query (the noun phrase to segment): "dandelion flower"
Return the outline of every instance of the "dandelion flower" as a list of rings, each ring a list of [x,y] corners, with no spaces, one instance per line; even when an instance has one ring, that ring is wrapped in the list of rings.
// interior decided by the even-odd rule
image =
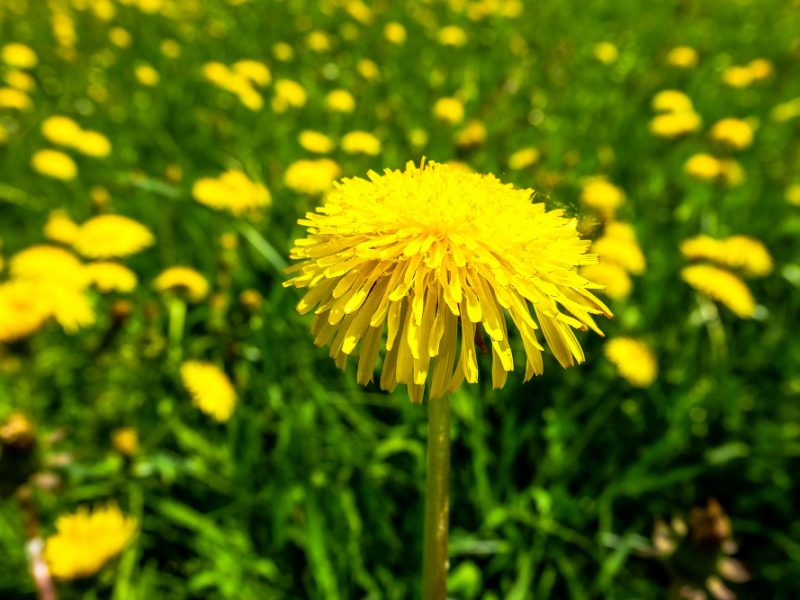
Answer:
[[[642,274],[646,267],[646,260],[638,244],[633,228],[629,224],[618,222],[612,222],[607,225],[603,236],[593,243],[591,249],[602,261],[611,261],[633,274]]]
[[[596,264],[584,266],[580,271],[581,275],[588,280],[603,287],[602,293],[613,299],[621,299],[627,297],[630,293],[632,289],[632,282],[630,276],[626,270],[616,263],[605,260],[602,260]]]
[[[482,121],[473,119],[468,122],[465,126],[455,134],[454,139],[457,145],[462,148],[469,148],[482,145],[486,141],[488,133],[486,126]]]
[[[629,382],[632,386],[644,388],[649,387],[656,378],[658,370],[656,358],[651,349],[641,341],[625,337],[610,339],[605,345],[604,350],[606,356],[615,366],[620,375]]]
[[[112,446],[121,454],[128,457],[134,456],[139,450],[139,440],[137,431],[131,427],[126,427],[113,430],[111,436]]]
[[[328,159],[316,159],[314,160],[300,160],[293,163],[286,169],[283,180],[286,186],[295,192],[313,195],[319,195],[328,191],[336,180],[341,174],[341,169],[335,161]]]
[[[199,272],[191,268],[177,266],[179,267],[171,267],[161,272],[152,285],[160,292],[177,292],[186,295],[189,300],[193,302],[200,302],[208,295],[210,288],[208,280]]]
[[[130,46],[132,42],[132,36],[128,31],[121,27],[113,27],[109,32],[109,38],[112,44],[121,48],[126,48]]]
[[[722,164],[720,160],[708,154],[700,153],[692,156],[687,160],[684,166],[687,174],[698,179],[710,181],[719,177],[722,172]]]
[[[28,111],[32,109],[33,103],[29,97],[25,92],[14,88],[7,87],[5,88],[0,88],[0,108],[8,108],[23,111]]]
[[[234,72],[244,77],[256,85],[263,87],[269,85],[272,79],[270,70],[264,63],[253,60],[240,60],[233,64],[232,67]]]
[[[720,240],[704,235],[684,240],[680,248],[683,255],[689,259],[707,259],[732,268],[741,268],[747,275],[764,276],[769,274],[773,269],[772,259],[767,249],[762,242],[748,236],[736,235]]]
[[[181,47],[180,43],[176,40],[172,39],[166,39],[161,42],[159,47],[161,52],[165,57],[173,59],[177,58],[181,53]]]
[[[296,241],[291,258],[302,261],[290,269],[299,274],[284,284],[308,290],[297,306],[299,313],[316,312],[312,330],[317,345],[330,345],[330,353],[341,369],[360,343],[357,380],[363,384],[371,380],[381,346],[386,348],[379,385],[388,391],[406,383],[411,401],[420,402],[427,383],[430,398],[438,398],[465,379],[473,384],[479,378],[475,343],[486,331],[492,350],[492,376],[494,387],[502,387],[514,364],[506,322],[506,311],[521,334],[527,357],[525,380],[543,371],[542,346],[535,331],[539,329],[561,366],[568,367],[585,358],[572,328],[599,330],[590,315],[611,313],[589,290],[594,286],[576,272],[578,267],[595,262],[595,257],[586,253],[589,244],[578,237],[575,220],[564,218],[562,210],[546,211],[543,203],[531,203],[532,190],[505,185],[492,176],[461,172],[443,164],[407,164],[405,171],[385,169],[383,176],[371,171],[368,179],[346,179],[329,192],[323,206],[299,222],[310,230],[308,237]]]
[[[42,244],[29,247],[16,254],[10,261],[10,269],[13,276],[18,279],[41,280],[56,281],[73,287],[82,288],[88,284],[88,280],[84,265],[76,256],[67,250],[56,246]]]
[[[595,45],[593,51],[596,58],[602,63],[608,65],[614,63],[617,59],[619,55],[619,51],[616,45],[610,42],[606,41],[605,42],[601,42]]]
[[[86,271],[91,282],[100,292],[105,293],[116,292],[127,293],[132,291],[136,288],[137,282],[136,274],[127,267],[118,263],[110,262],[96,262],[86,265]]]
[[[693,112],[672,112],[655,116],[650,122],[650,131],[657,136],[667,138],[675,138],[695,131],[699,129],[702,123],[700,116]]]
[[[82,224],[75,239],[73,246],[81,255],[89,258],[96,259],[123,257],[138,253],[156,242],[150,230],[139,222],[124,216],[108,214],[94,217]]]
[[[154,87],[160,82],[160,76],[156,70],[150,65],[143,64],[136,67],[134,71],[134,74],[138,82],[142,85],[149,87]]]
[[[753,80],[758,81],[769,78],[773,74],[774,70],[773,64],[769,61],[765,59],[756,59],[751,61],[747,67],[749,70]]]
[[[78,171],[77,166],[73,159],[68,155],[60,151],[48,149],[43,149],[35,152],[31,160],[31,165],[35,171],[48,177],[65,181],[74,179],[77,175]]]
[[[26,337],[39,330],[52,314],[50,303],[38,293],[38,286],[30,281],[13,281],[0,284],[0,343],[8,343]]]
[[[787,187],[785,194],[786,199],[788,203],[796,206],[800,206],[800,184],[792,184]]]
[[[186,361],[180,367],[181,377],[184,385],[191,395],[194,404],[199,410],[220,422],[228,421],[232,414],[237,400],[236,393],[227,375],[215,365],[211,363],[196,361]]]
[[[367,59],[362,59],[356,64],[356,68],[359,74],[365,79],[369,81],[374,81],[381,75],[378,66],[374,61]]]
[[[317,154],[325,154],[333,150],[334,144],[332,140],[326,135],[320,132],[308,130],[304,130],[299,133],[298,140],[302,148],[309,152]]]
[[[669,90],[663,90],[655,95],[652,100],[652,109],[657,112],[678,113],[693,112],[693,105],[691,99],[684,93],[678,90]]]
[[[355,108],[355,99],[349,91],[341,89],[337,89],[328,93],[325,99],[326,106],[330,111],[344,113],[351,113]]]
[[[468,39],[467,33],[460,27],[455,25],[451,25],[440,28],[437,36],[439,43],[444,46],[461,47],[467,43]]]
[[[49,117],[42,122],[41,129],[42,133],[46,139],[55,144],[63,146],[71,146],[76,138],[80,135],[81,131],[80,125],[72,119],[68,117],[56,115]]]
[[[276,42],[272,47],[272,51],[273,55],[278,61],[283,62],[287,62],[293,59],[294,55],[294,51],[292,47],[288,44],[284,42]]]
[[[72,145],[77,151],[87,156],[98,158],[103,158],[107,156],[111,153],[112,147],[110,142],[106,136],[101,133],[94,131],[80,131],[76,138],[73,140]]]
[[[436,101],[433,108],[434,117],[451,124],[455,124],[459,123],[463,120],[465,112],[464,106],[462,102],[456,98],[452,97],[444,97]]]
[[[740,278],[726,270],[708,264],[698,264],[684,267],[681,272],[682,278],[692,287],[703,294],[722,303],[738,316],[742,318],[750,318],[754,315],[756,306],[755,301],[748,287]]]
[[[3,62],[12,67],[22,69],[29,69],[35,67],[38,62],[38,58],[34,50],[22,43],[9,43],[4,46],[0,52]]]
[[[698,62],[698,54],[696,50],[688,46],[678,46],[671,49],[667,54],[666,59],[668,64],[674,67],[687,69],[696,66]]]
[[[137,531],[137,524],[135,519],[124,515],[115,503],[110,503],[105,506],[97,507],[90,512],[86,507],[80,507],[76,513],[59,517],[56,523],[56,533],[46,539],[43,555],[53,575],[58,578],[67,580],[83,578],[93,575],[125,549],[129,545]]]
[[[276,81],[274,88],[275,90],[275,95],[273,99],[273,109],[277,112],[284,112],[289,108],[302,108],[307,103],[307,95],[305,89],[298,83],[292,80],[286,79],[280,79]]]
[[[363,131],[354,131],[345,135],[341,141],[341,147],[344,152],[350,154],[365,154],[373,156],[377,156],[381,151],[381,143],[379,139],[371,133]]]
[[[332,46],[331,38],[323,31],[316,30],[309,33],[306,38],[306,43],[310,50],[319,53],[325,53],[330,51]]]
[[[406,42],[407,33],[405,28],[402,24],[395,22],[390,22],[385,25],[384,30],[384,38],[391,43],[397,45],[401,45]]]
[[[79,226],[73,221],[62,211],[57,210],[50,213],[49,217],[44,229],[44,235],[50,240],[66,244],[72,244],[79,230]]]
[[[217,210],[226,210],[237,216],[271,205],[271,197],[266,187],[262,184],[251,181],[242,170],[228,170],[217,178],[201,178],[193,185],[193,196],[196,201]]]
[[[594,178],[589,180],[583,188],[581,198],[582,203],[597,210],[607,218],[612,217],[617,209],[625,202],[625,195],[623,190],[617,186],[605,180],[597,178]]]
[[[712,139],[728,146],[734,149],[739,150],[749,147],[753,141],[753,129],[747,122],[739,119],[731,118],[726,118],[715,123],[710,132]]]
[[[15,70],[16,71],[11,71],[5,74],[4,79],[11,87],[23,92],[30,92],[36,89],[36,83],[34,78],[26,72]]]
[[[533,147],[527,147],[516,151],[508,158],[508,165],[511,170],[521,170],[529,167],[537,163],[540,157],[540,153],[538,149]]]

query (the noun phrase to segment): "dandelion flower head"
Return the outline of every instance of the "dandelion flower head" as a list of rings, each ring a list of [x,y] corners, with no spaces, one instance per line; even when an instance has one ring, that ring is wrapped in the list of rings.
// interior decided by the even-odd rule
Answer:
[[[162,292],[176,292],[185,294],[188,299],[193,302],[201,302],[208,294],[210,289],[210,285],[207,279],[199,272],[188,267],[177,266],[168,268],[161,272],[155,280],[153,284],[156,290]]]
[[[300,132],[298,139],[300,146],[307,151],[316,154],[325,154],[332,151],[335,147],[333,141],[325,134],[317,131],[309,130],[305,130]]]
[[[0,51],[0,55],[3,61],[9,66],[22,69],[27,69],[35,67],[38,62],[38,58],[34,50],[22,43],[7,43]]]
[[[720,240],[704,235],[685,240],[681,245],[681,252],[688,259],[707,259],[729,267],[742,269],[746,275],[761,276],[767,275],[772,271],[773,265],[771,255],[763,243],[756,239],[747,236],[737,235]]]
[[[605,345],[604,350],[606,356],[615,366],[621,376],[634,386],[644,388],[652,384],[657,375],[658,367],[656,358],[651,349],[644,343],[636,339],[624,337],[620,337],[609,340]]]
[[[532,190],[505,185],[494,177],[456,170],[445,164],[424,163],[418,167],[409,162],[404,170],[385,170],[383,175],[370,171],[368,179],[346,178],[327,194],[324,205],[299,222],[308,228],[308,236],[296,241],[291,257],[302,262],[289,268],[298,274],[284,284],[307,289],[297,308],[300,313],[316,312],[312,329],[317,345],[330,345],[330,354],[343,369],[348,357],[359,347],[357,380],[364,385],[371,380],[381,347],[386,349],[379,385],[392,391],[398,383],[407,385],[412,401],[421,402],[426,384],[432,399],[457,387],[464,378],[472,384],[478,380],[477,346],[486,331],[492,354],[492,376],[494,387],[502,387],[514,366],[505,313],[520,332],[526,355],[526,379],[543,372],[541,333],[560,364],[566,368],[585,358],[572,328],[598,330],[591,315],[611,313],[589,290],[594,286],[578,274],[577,267],[595,262],[595,257],[586,253],[589,244],[578,237],[575,220],[566,218],[561,210],[547,211],[542,203],[531,203]]]
[[[198,409],[220,422],[228,421],[236,405],[236,393],[227,375],[214,364],[200,361],[185,361],[180,368],[181,377],[184,385],[191,394],[193,402]]]
[[[310,195],[319,195],[324,193],[332,187],[334,182],[341,174],[341,169],[337,162],[330,159],[319,159],[311,160],[303,159],[295,162],[287,167],[283,179],[286,186],[293,191]]]
[[[45,540],[44,557],[53,575],[61,579],[75,579],[88,577],[98,572],[102,567],[119,554],[129,545],[137,530],[136,520],[123,514],[114,502],[105,506],[96,508],[91,512],[85,507],[80,507],[76,513],[59,517],[56,523],[56,533]]]
[[[508,165],[511,170],[521,170],[536,164],[539,160],[540,156],[540,152],[537,148],[531,147],[527,147],[516,151],[508,158]]]
[[[249,179],[243,171],[235,169],[227,171],[216,178],[201,178],[193,185],[193,195],[196,201],[217,210],[226,210],[235,215],[241,215],[262,208],[268,207],[271,203],[271,197],[266,187]]]
[[[150,230],[139,222],[121,215],[108,214],[93,217],[81,225],[73,243],[74,248],[83,256],[96,259],[123,257],[138,253],[150,246],[156,241]]]
[[[681,277],[693,288],[705,295],[722,303],[738,316],[742,318],[752,318],[755,313],[756,305],[755,300],[746,284],[734,274],[722,268],[706,264],[695,264],[682,268]]]
[[[463,120],[465,112],[463,103],[458,99],[454,97],[444,97],[437,100],[433,108],[433,112],[435,117],[443,121],[453,124],[459,123]]]
[[[136,288],[137,282],[136,274],[127,267],[118,263],[103,261],[86,264],[86,271],[91,282],[98,290],[103,293],[116,292],[127,293],[132,291]]]
[[[617,186],[609,182],[599,178],[592,178],[584,187],[582,191],[581,198],[582,203],[599,211],[606,217],[611,217],[614,213],[625,201],[625,195],[623,190]]]
[[[746,121],[734,118],[726,118],[715,123],[710,132],[712,139],[737,150],[745,149],[752,144],[754,135],[753,129]]]
[[[48,177],[65,181],[72,180],[77,176],[78,170],[77,166],[73,159],[68,155],[60,151],[49,149],[42,149],[35,152],[31,160],[31,165],[35,171]]]
[[[667,63],[674,67],[687,69],[696,66],[698,62],[698,53],[694,48],[687,46],[678,46],[673,48],[668,52],[666,57]]]
[[[326,106],[329,110],[334,112],[349,113],[355,109],[355,99],[349,91],[342,89],[337,89],[328,93],[325,99]]]
[[[364,154],[372,156],[378,155],[381,151],[381,141],[374,135],[365,131],[355,131],[345,134],[341,141],[342,150],[346,153],[351,154]]]

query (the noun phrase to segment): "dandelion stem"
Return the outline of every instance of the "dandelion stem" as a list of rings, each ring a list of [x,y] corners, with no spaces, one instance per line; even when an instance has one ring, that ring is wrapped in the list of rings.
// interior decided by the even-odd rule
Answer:
[[[449,503],[450,449],[450,400],[448,396],[428,401],[429,426],[428,435],[423,562],[423,599],[428,600],[445,600],[447,592]]]
[[[170,352],[171,358],[180,359],[181,349],[181,344],[183,335],[186,313],[186,303],[182,298],[172,297],[169,301],[169,313],[168,336]]]

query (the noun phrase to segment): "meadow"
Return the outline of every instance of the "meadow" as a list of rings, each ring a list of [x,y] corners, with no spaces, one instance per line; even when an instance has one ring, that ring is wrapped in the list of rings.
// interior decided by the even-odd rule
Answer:
[[[577,332],[586,362],[564,370],[547,350],[542,374],[524,382],[524,364],[493,390],[492,351],[476,336],[479,381],[453,391],[449,597],[463,599],[797,598],[800,570],[800,6],[796,0],[590,0],[319,0],[0,0],[0,599],[419,598],[428,413],[402,385],[390,394],[375,382],[359,386],[353,361],[341,371],[310,332],[312,315],[296,312],[304,292],[286,284],[294,241],[308,234],[302,219],[324,202],[338,180],[428,163],[447,165],[454,173],[490,173],[573,220],[600,262],[578,269],[614,314],[597,322],[604,335]],[[512,330],[510,346],[523,357],[523,339]]]

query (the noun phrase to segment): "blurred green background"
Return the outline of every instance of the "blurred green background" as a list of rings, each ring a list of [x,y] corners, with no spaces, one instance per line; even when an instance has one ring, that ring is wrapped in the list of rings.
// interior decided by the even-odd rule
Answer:
[[[53,532],[56,516],[112,498],[139,523],[140,533],[122,555],[93,577],[56,585],[62,598],[410,598],[419,594],[426,413],[400,390],[392,395],[356,384],[353,366],[343,374],[312,341],[309,318],[296,316],[297,291],[280,286],[292,241],[304,234],[295,220],[320,203],[320,196],[298,193],[283,182],[288,166],[312,155],[297,142],[300,130],[317,130],[336,141],[355,129],[373,133],[382,142],[379,155],[330,152],[345,177],[402,165],[408,160],[455,161],[540,193],[540,199],[579,217],[585,235],[599,237],[601,217],[579,201],[586,177],[604,175],[627,195],[616,217],[633,226],[648,264],[627,298],[608,300],[616,318],[600,325],[608,337],[631,336],[646,342],[658,359],[658,377],[648,388],[631,387],[604,356],[602,339],[583,334],[587,363],[565,372],[548,356],[544,375],[525,384],[514,374],[503,390],[491,390],[488,360],[481,363],[481,382],[454,393],[450,594],[456,598],[665,598],[676,593],[674,568],[650,556],[654,523],[716,498],[730,518],[740,560],[752,571],[752,581],[731,585],[740,598],[797,598],[800,575],[800,343],[797,339],[800,275],[800,210],[786,190],[800,182],[800,111],[785,106],[800,95],[800,3],[781,0],[648,2],[354,1],[1,0],[0,43],[25,43],[38,55],[25,111],[0,101],[0,237],[4,259],[45,240],[43,229],[52,210],[63,210],[78,223],[103,212],[124,214],[144,224],[155,234],[155,245],[125,261],[140,279],[121,325],[111,315],[119,295],[92,294],[96,323],[70,335],[52,322],[24,339],[0,344],[0,421],[16,410],[26,414],[37,430],[36,469],[52,476],[46,485],[32,485],[32,507],[24,508],[13,491],[21,466],[4,464],[0,522],[0,598],[36,598],[26,559],[25,511],[36,513],[45,537]],[[699,235],[748,235],[766,244],[775,264],[769,276],[747,281],[758,305],[753,319],[744,319],[700,296],[681,280],[681,241]],[[114,150],[102,159],[73,154],[79,174],[68,182],[46,177],[31,167],[33,153],[49,145],[39,126],[51,115],[64,115],[108,137]],[[745,176],[738,186],[692,178],[683,167],[690,155],[717,151],[707,129],[726,116],[746,119],[756,133],[753,145],[734,154]],[[212,210],[192,200],[193,182],[238,168],[271,192],[272,207],[244,218]],[[239,397],[232,419],[220,425],[196,409],[180,382],[179,365],[185,358],[211,361],[225,369]],[[168,340],[169,305],[151,286],[163,268],[190,265],[211,282],[212,298],[188,306],[181,336]],[[258,90],[264,105],[254,111],[203,77],[204,64],[253,59],[268,65],[274,83]],[[681,90],[690,97],[703,127],[675,140],[651,133],[651,98],[663,89]],[[734,87],[725,82],[729,67],[768,59],[774,70],[766,79]],[[296,80],[308,94],[306,106],[282,111],[272,101],[278,79]],[[455,126],[434,117],[435,101],[452,95],[463,101],[466,118]],[[124,426],[137,430],[140,448],[129,458],[112,448],[111,432]],[[336,88],[352,92],[356,109],[343,114],[326,108],[325,95]],[[483,122],[487,137],[473,145],[458,144],[458,133],[470,119]],[[539,161],[523,169],[509,169],[509,156],[523,147],[536,147]],[[678,45],[696,49],[697,65],[670,65],[669,51]],[[463,46],[443,44],[443,27],[458,26],[465,35]],[[401,44],[386,40],[386,23],[401,23],[407,35]],[[146,86],[138,66],[155,68],[159,81]],[[239,300],[248,288],[264,297],[255,307]],[[363,59],[375,62],[377,77],[364,77]]]

